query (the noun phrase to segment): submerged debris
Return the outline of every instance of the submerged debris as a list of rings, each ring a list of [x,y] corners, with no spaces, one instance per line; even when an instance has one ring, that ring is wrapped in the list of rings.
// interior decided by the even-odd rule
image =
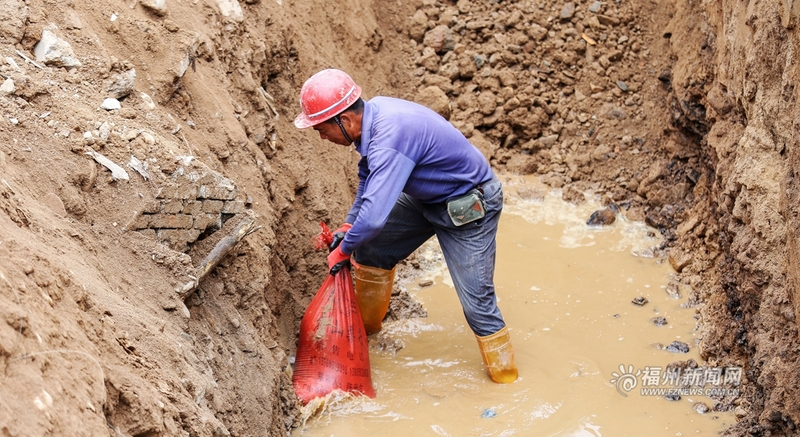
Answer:
[[[488,408],[484,410],[481,415],[481,418],[492,418],[496,416],[496,412],[493,410]]]
[[[659,349],[665,350],[669,352],[678,353],[688,353],[690,348],[686,343],[678,341],[674,341],[665,347],[662,345],[658,345]]]
[[[669,296],[674,299],[679,299],[681,298],[681,294],[677,284],[673,282],[669,284],[668,284],[666,288],[666,291]]]
[[[632,300],[632,303],[639,306],[643,306],[650,301],[644,297],[642,296],[638,297],[637,297]]]
[[[654,325],[659,327],[664,326],[668,323],[666,318],[662,316],[657,316],[659,317],[654,317],[650,320],[652,321]]]
[[[612,208],[605,208],[594,212],[587,221],[587,225],[592,226],[607,226],[615,223],[616,215]]]

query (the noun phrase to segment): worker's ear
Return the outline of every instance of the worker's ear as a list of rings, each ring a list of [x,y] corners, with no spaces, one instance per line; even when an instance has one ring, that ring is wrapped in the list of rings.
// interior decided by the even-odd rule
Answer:
[[[350,112],[345,112],[340,114],[340,119],[342,123],[346,129],[349,133],[353,133],[360,132],[361,124],[361,119],[354,114]]]

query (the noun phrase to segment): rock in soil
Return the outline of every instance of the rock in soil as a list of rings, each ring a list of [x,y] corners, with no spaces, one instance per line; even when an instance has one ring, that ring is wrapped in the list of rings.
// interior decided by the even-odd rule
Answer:
[[[604,209],[596,211],[591,215],[587,222],[587,225],[592,226],[607,226],[613,224],[616,218],[614,211],[610,208],[604,208]]]

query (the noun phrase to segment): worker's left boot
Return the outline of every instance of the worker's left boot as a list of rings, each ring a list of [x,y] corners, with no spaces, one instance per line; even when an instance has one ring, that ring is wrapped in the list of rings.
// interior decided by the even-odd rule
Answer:
[[[378,332],[382,329],[382,321],[388,311],[394,280],[395,268],[388,270],[367,266],[352,262],[354,268],[355,290],[356,297],[367,335]]]
[[[476,336],[487,371],[493,382],[502,384],[514,382],[518,376],[518,371],[515,360],[513,347],[510,339],[510,335],[507,327],[504,327],[496,333],[486,336]]]

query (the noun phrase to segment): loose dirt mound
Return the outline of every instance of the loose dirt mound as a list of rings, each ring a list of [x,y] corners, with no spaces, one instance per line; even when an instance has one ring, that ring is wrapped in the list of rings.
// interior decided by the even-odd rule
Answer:
[[[799,117],[791,109],[796,99],[797,10],[790,5],[677,5],[627,1],[587,3],[478,1],[393,3],[197,0],[110,2],[0,0],[0,110],[0,316],[0,427],[4,435],[280,435],[293,426],[297,412],[289,375],[299,318],[325,273],[323,254],[314,253],[311,242],[321,220],[338,226],[355,191],[355,151],[322,143],[313,132],[298,132],[291,124],[301,83],[320,68],[335,67],[349,71],[370,97],[381,94],[417,99],[449,118],[501,170],[540,174],[545,182],[564,191],[566,200],[579,202],[583,193],[598,194],[632,219],[645,220],[665,235],[677,282],[689,288],[703,318],[702,349],[711,362],[746,367],[746,399],[736,401],[741,422],[730,433],[791,433],[800,417],[797,405],[797,262],[795,167]],[[262,229],[244,239],[185,302],[179,296],[194,279],[195,267],[247,211],[253,212]],[[112,173],[103,157],[121,167]]]

